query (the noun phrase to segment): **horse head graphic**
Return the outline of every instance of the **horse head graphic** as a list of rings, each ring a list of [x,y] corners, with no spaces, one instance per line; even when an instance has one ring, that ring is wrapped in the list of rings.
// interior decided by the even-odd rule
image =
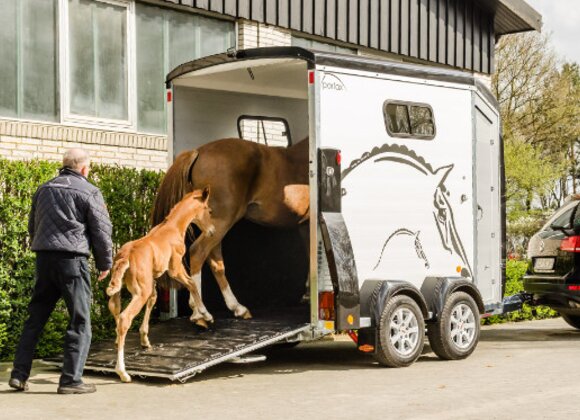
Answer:
[[[447,275],[458,272],[464,277],[473,277],[472,270],[458,230],[449,197],[450,193],[445,184],[454,167],[452,163],[435,169],[421,157],[404,146],[386,144],[367,153],[352,162],[342,173],[343,199],[342,208],[352,241],[358,268],[364,278],[375,277],[396,278],[414,272],[419,281],[427,275]]]

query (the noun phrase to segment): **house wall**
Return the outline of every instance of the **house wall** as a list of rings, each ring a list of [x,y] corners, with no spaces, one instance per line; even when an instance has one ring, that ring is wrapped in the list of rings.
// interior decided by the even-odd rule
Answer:
[[[203,13],[212,17],[236,17],[236,48],[240,49],[310,43],[316,44],[316,49],[324,49],[327,45],[329,50],[370,56],[399,61],[433,62],[437,65],[449,65],[477,69],[483,72],[478,76],[490,86],[490,78],[486,73],[493,69],[493,33],[491,16],[484,13],[476,15],[472,0],[461,6],[458,1],[449,0],[445,9],[439,8],[440,1],[424,0],[412,4],[407,0],[401,2],[409,6],[394,13],[395,2],[389,0],[381,10],[373,10],[375,1],[361,2],[363,9],[343,10],[342,6],[325,8],[315,7],[304,1],[305,13],[297,13],[301,2],[286,1],[287,7],[272,8],[276,2],[226,1],[223,7],[215,5],[222,2],[199,2],[148,0],[144,1],[120,0],[132,5],[145,4],[156,6],[165,5],[192,16]],[[9,117],[0,113],[0,157],[10,159],[45,159],[51,161],[60,161],[64,151],[71,147],[83,147],[91,153],[94,163],[115,164],[128,167],[164,170],[168,165],[167,135],[141,134],[137,128],[120,130],[113,127],[101,128],[80,123],[30,121]],[[480,46],[475,57],[471,48],[460,36],[475,34]],[[383,32],[377,30],[386,24],[386,18],[392,24],[407,26]],[[405,39],[393,38],[395,32]],[[61,5],[68,0],[59,0]],[[471,20],[463,18],[469,14]]]

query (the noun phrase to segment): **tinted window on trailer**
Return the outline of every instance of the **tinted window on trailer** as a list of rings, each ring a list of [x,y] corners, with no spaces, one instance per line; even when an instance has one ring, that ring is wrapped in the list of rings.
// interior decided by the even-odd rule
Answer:
[[[280,147],[288,147],[291,143],[289,127],[287,122],[284,118],[259,116],[244,115],[238,118],[238,131],[240,138],[269,146]]]
[[[397,137],[413,138],[430,140],[434,138],[435,134],[435,124],[431,107],[426,104],[424,104],[396,101],[386,101],[383,106],[383,110],[386,128],[390,136]]]

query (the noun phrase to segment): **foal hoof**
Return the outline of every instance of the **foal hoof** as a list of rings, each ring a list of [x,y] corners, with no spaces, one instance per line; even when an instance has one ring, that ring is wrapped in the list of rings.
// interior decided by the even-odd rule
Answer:
[[[119,376],[122,382],[126,383],[130,383],[132,380],[130,375],[126,372],[120,371],[116,371],[116,372]]]

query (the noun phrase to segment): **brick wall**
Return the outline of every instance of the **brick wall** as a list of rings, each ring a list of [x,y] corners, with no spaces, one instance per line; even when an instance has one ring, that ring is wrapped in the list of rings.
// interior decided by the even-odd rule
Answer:
[[[283,28],[246,20],[238,20],[238,48],[243,49],[273,46],[291,46],[291,32]]]
[[[65,150],[72,147],[81,147],[89,151],[92,161],[96,163],[111,164],[142,169],[163,170],[167,168],[167,138],[163,136],[154,136],[89,129],[49,124],[4,120],[0,120],[0,157],[17,160],[34,159],[42,159],[52,161],[61,161]]]

